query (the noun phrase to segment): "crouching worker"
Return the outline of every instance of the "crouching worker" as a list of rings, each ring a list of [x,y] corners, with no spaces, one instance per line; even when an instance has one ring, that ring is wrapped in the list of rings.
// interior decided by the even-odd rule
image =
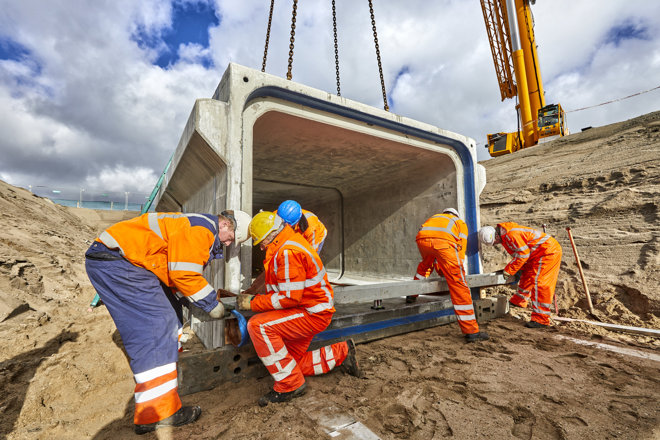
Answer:
[[[480,229],[478,234],[481,243],[488,245],[502,244],[504,248],[513,258],[503,270],[508,282],[513,284],[519,278],[517,291],[510,299],[511,305],[525,308],[530,303],[532,311],[531,320],[524,325],[530,328],[547,328],[550,324],[550,309],[553,299],[561,262],[562,252],[560,245],[553,237],[543,232],[511,222],[499,223],[496,227],[487,226]]]
[[[457,211],[453,208],[447,208],[441,214],[437,214],[426,220],[421,227],[416,237],[416,241],[422,260],[418,265],[415,280],[424,279],[435,269],[438,274],[445,277],[458,324],[467,342],[473,342],[490,339],[486,332],[480,332],[474,309],[470,290],[466,282],[465,276],[464,261],[467,245],[468,229],[466,223],[460,219]],[[408,296],[406,302],[415,302],[416,296]]]
[[[302,209],[300,204],[293,200],[286,200],[280,204],[275,214],[279,217],[296,232],[301,234],[309,243],[309,244],[319,255],[326,239],[328,231],[325,226],[316,215],[309,211]],[[255,295],[265,293],[265,273],[261,273],[244,293]]]
[[[359,377],[360,373],[353,341],[340,342],[311,351],[307,351],[312,338],[328,326],[335,311],[333,299],[333,289],[328,281],[325,269],[318,255],[303,236],[295,232],[274,213],[265,211],[255,215],[249,226],[249,231],[254,243],[266,251],[264,266],[266,277],[266,295],[240,294],[237,299],[237,309],[259,312],[248,321],[248,331],[257,354],[275,381],[273,390],[259,399],[259,406],[265,406],[269,403],[285,402],[304,394],[306,385],[304,376],[325,374],[339,365],[346,373]]]
[[[89,279],[106,306],[121,336],[136,383],[134,394],[135,400],[134,427],[136,434],[143,434],[164,426],[180,426],[196,421],[202,412],[199,406],[183,407],[177,389],[177,368],[179,336],[182,332],[180,305],[172,292],[188,299],[190,303],[203,309],[216,319],[224,316],[224,307],[217,299],[215,290],[202,276],[203,269],[211,260],[223,257],[223,245],[245,241],[251,216],[241,211],[224,211],[221,215],[170,213],[147,213],[133,219],[120,222],[106,229],[94,242],[86,253],[86,268]]]

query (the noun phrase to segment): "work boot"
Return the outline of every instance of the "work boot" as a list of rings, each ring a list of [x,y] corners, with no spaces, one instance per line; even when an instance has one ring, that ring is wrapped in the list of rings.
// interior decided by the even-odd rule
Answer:
[[[481,331],[483,332],[479,332],[471,334],[465,334],[466,343],[467,342],[469,342],[484,341],[489,339],[489,335],[485,332]]]
[[[360,370],[356,354],[356,349],[355,344],[353,338],[346,340],[348,347],[348,353],[345,359],[340,366],[343,371],[348,374],[360,378],[361,376],[361,370]]]
[[[306,388],[306,383],[303,383],[300,387],[293,391],[289,392],[280,393],[273,390],[270,391],[259,399],[258,404],[263,407],[268,405],[270,403],[278,403],[287,402],[293,399],[301,396],[305,394]]]
[[[550,327],[549,325],[545,325],[537,322],[535,321],[530,321],[525,323],[525,327],[530,328],[546,328]]]
[[[139,435],[154,431],[159,428],[169,426],[182,426],[196,421],[201,414],[201,408],[198,406],[186,406],[180,408],[177,412],[165,419],[149,424],[135,424],[134,429],[135,433]]]

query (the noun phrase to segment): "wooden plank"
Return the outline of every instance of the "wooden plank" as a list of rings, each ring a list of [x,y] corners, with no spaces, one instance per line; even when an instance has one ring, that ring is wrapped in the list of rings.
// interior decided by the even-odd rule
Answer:
[[[568,322],[580,322],[598,326],[605,328],[609,330],[618,331],[635,334],[648,336],[655,337],[660,337],[660,330],[651,329],[639,327],[635,327],[591,321],[564,317],[558,317],[554,316],[552,319],[559,321]]]
[[[606,350],[625,355],[660,362],[660,355],[639,350],[614,346],[612,345],[583,340],[561,335],[556,335],[555,338],[570,341],[580,345],[584,345]]]

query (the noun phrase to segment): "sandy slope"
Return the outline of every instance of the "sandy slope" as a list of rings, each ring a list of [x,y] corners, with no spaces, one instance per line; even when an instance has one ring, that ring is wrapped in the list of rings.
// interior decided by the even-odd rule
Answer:
[[[357,379],[338,372],[309,380],[309,394],[289,404],[258,408],[254,401],[271,387],[269,378],[222,386],[214,390],[183,397],[185,403],[201,404],[205,411],[197,424],[170,432],[160,432],[159,438],[266,438],[289,439],[330,438],[319,428],[317,407],[329,408],[356,419],[384,439],[477,438],[562,439],[660,439],[660,362],[610,352],[569,342],[558,337],[567,336],[658,354],[658,340],[614,333],[582,324],[562,324],[547,332],[524,330],[519,312],[487,325],[492,338],[484,344],[465,345],[455,324],[358,346],[365,377]],[[15,311],[0,324],[0,438],[31,439],[132,438],[133,380],[112,321],[104,307],[86,312],[93,291],[84,273],[83,253],[98,231],[119,218],[106,218],[114,214],[64,208],[0,181],[0,313]],[[600,320],[658,329],[660,265],[658,208],[660,185],[660,112],[633,120],[580,133],[552,143],[486,162],[489,183],[481,198],[483,224],[508,220],[539,227],[544,223],[565,249],[558,292],[561,316],[587,317],[584,296],[564,227],[572,227]],[[507,259],[503,253],[490,249],[485,252],[486,270],[498,270]],[[511,293],[502,287],[487,293]]]
[[[628,121],[576,134],[560,140],[516,153],[514,157],[501,157],[487,161],[488,184],[481,196],[482,224],[494,224],[501,221],[513,221],[540,229],[546,223],[548,232],[558,239],[563,249],[562,269],[558,286],[558,300],[569,316],[586,317],[583,312],[587,308],[577,267],[566,229],[571,228],[598,317],[607,321],[636,326],[660,327],[660,211],[660,111]],[[497,269],[507,260],[504,251],[499,254],[485,249],[485,270]]]

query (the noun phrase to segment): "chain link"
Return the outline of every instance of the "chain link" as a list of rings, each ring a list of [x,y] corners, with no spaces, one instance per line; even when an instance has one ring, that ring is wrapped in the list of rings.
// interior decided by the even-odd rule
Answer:
[[[295,36],[295,28],[296,16],[297,4],[298,0],[293,0],[293,5],[291,27],[291,33],[289,49],[288,67],[287,74],[287,79],[290,80],[292,79],[292,70],[293,56]]]
[[[340,77],[339,66],[338,45],[337,28],[336,15],[336,11],[335,0],[332,0],[332,14],[333,22],[334,44],[335,61],[336,69],[337,96],[341,96],[340,87]]]
[[[271,28],[271,27],[274,5],[275,0],[271,0],[271,2],[268,22],[267,29],[265,44],[264,51],[262,67],[262,72],[265,72],[268,49],[269,43],[269,39]]]
[[[372,0],[369,0],[369,6],[371,18],[373,32],[378,65],[382,92],[384,104],[384,109],[389,112],[389,107],[388,105],[385,86],[381,60],[379,47],[374,13]]]

